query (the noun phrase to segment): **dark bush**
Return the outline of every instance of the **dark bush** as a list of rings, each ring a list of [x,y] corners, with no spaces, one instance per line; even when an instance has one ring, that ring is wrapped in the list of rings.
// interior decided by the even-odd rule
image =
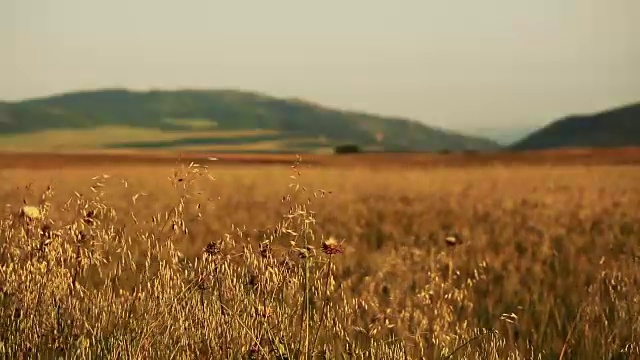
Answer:
[[[334,153],[337,154],[343,154],[360,153],[361,149],[358,145],[354,144],[342,144],[344,145],[339,145],[334,148]]]

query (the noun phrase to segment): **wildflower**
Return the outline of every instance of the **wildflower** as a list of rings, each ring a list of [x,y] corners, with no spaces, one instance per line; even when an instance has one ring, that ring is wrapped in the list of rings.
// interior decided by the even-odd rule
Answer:
[[[329,255],[333,255],[342,253],[343,251],[342,244],[337,242],[332,236],[330,239],[323,242],[322,245],[322,250],[325,254]]]
[[[26,205],[21,208],[20,212],[20,216],[27,219],[33,220],[40,219],[42,216],[41,212],[39,208],[34,206],[33,206]]]

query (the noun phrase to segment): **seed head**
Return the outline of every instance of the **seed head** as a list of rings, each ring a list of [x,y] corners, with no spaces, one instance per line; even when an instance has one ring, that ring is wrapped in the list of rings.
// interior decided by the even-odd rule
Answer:
[[[51,239],[52,235],[52,228],[50,224],[44,224],[41,229],[41,236],[46,239]]]
[[[94,210],[90,210],[86,212],[83,221],[88,225],[94,225],[95,223],[95,215],[96,215]]]
[[[283,271],[288,274],[293,272],[295,270],[293,261],[286,257],[282,259],[279,264],[282,270]]]
[[[251,274],[250,274],[247,281],[247,285],[252,288],[253,288],[257,287],[260,283],[260,280],[257,274],[253,273]]]
[[[269,306],[257,305],[255,309],[255,312],[256,316],[261,317],[266,319],[266,318],[270,317],[271,313],[272,312],[270,307]]]
[[[294,250],[297,254],[300,259],[304,259],[315,256],[316,255],[316,251],[314,246],[310,245],[306,245],[305,248],[295,248]]]
[[[505,314],[501,314],[500,319],[507,322],[516,324],[515,323],[517,322],[518,318],[514,313],[503,313]]]
[[[210,288],[210,279],[205,275],[199,275],[199,276],[196,283],[197,289],[201,291],[205,291]]]
[[[260,243],[260,254],[262,258],[267,259],[271,257],[272,253],[272,249],[270,243],[267,241],[263,241],[265,242]]]
[[[78,232],[74,232],[74,237],[77,243],[81,244],[86,242],[88,240],[89,236],[88,234],[83,231],[76,231]]]
[[[448,236],[445,238],[445,242],[447,246],[452,247],[457,246],[462,244],[462,240],[458,237],[454,235],[450,235],[452,236]]]
[[[329,255],[333,255],[342,253],[343,249],[342,244],[338,242],[335,238],[331,237],[331,238],[327,240],[322,243],[322,250],[325,254]]]

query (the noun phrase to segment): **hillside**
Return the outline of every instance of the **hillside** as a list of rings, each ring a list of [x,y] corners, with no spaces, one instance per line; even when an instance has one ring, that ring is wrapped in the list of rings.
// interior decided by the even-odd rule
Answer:
[[[554,122],[544,127],[511,146],[512,150],[532,150],[575,147],[607,148],[633,146],[640,146],[640,103],[638,103],[590,115],[571,116]]]
[[[40,150],[98,148],[175,148],[201,150],[262,152],[320,151],[327,150],[338,144],[355,143],[369,150],[400,151],[483,150],[498,149],[498,145],[492,141],[429,127],[416,121],[335,110],[295,99],[280,99],[255,93],[226,90],[199,91],[194,90],[137,92],[116,89],[72,93],[11,103],[0,103],[0,143],[5,149],[13,146],[36,147]]]

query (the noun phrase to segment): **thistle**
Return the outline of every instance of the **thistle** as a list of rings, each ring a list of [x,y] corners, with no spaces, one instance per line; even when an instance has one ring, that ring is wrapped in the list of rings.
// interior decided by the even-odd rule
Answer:
[[[325,254],[330,255],[334,255],[338,254],[343,253],[344,250],[341,242],[340,244],[335,238],[332,237],[322,243],[322,250]]]

